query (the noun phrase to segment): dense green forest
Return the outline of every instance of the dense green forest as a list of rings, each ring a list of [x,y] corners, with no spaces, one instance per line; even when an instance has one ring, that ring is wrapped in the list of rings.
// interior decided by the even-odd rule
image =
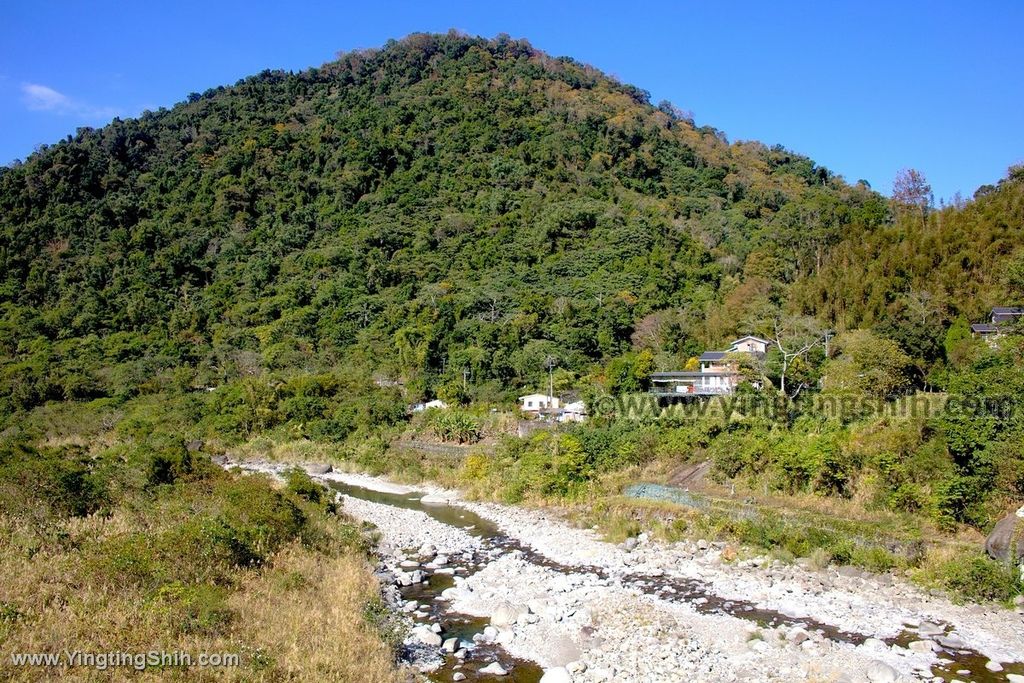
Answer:
[[[342,383],[358,383],[371,375],[404,381],[410,399],[434,393],[469,370],[473,385],[494,398],[537,381],[547,354],[577,375],[630,350],[638,321],[672,310],[661,352],[682,357],[741,329],[742,320],[710,320],[723,293],[751,283],[751,255],[777,254],[770,278],[799,278],[818,253],[850,230],[865,231],[885,222],[886,201],[861,186],[850,187],[805,157],[755,143],[731,144],[715,129],[698,127],[670,105],[650,106],[645,93],[571,60],[550,58],[522,41],[419,35],[297,74],[269,72],[189,98],[177,107],[80,133],[37,154],[0,175],[0,285],[3,412],[29,408],[49,400],[130,396],[170,382],[189,388],[222,387],[242,377],[351,370]],[[802,222],[813,212],[817,224],[807,231]]]
[[[587,397],[643,391],[653,369],[681,369],[694,355],[751,331],[808,351],[789,357],[774,350],[758,373],[792,405],[783,420],[651,429],[642,425],[581,427],[570,482],[550,489],[564,493],[608,470],[654,457],[712,457],[719,476],[749,479],[777,491],[869,500],[881,508],[984,529],[1011,502],[1024,495],[1024,418],[974,414],[888,422],[857,414],[828,420],[811,411],[811,397],[842,391],[886,402],[924,390],[1012,400],[1024,379],[1017,337],[993,350],[971,339],[967,323],[983,318],[988,307],[1024,302],[1024,173],[1017,169],[970,200],[934,208],[923,184],[891,200],[779,146],[733,141],[675,107],[571,59],[547,56],[522,40],[473,38],[452,34],[411,36],[298,73],[270,71],[197,95],[173,107],[78,133],[0,171],[0,436],[32,440],[47,432],[44,420],[109,420],[123,438],[146,440],[158,428],[233,444],[275,429],[292,437],[336,443],[405,421],[407,403],[435,396],[466,405],[507,407],[520,391],[545,386],[550,365],[557,388]],[[73,418],[63,401],[86,407]],[[817,339],[833,334],[829,352]]]

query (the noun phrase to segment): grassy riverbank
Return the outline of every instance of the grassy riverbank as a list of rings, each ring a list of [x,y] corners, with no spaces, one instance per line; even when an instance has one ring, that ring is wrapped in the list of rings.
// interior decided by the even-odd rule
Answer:
[[[239,656],[237,666],[209,667],[157,666],[132,674],[142,680],[299,680],[378,681],[399,680],[389,630],[369,564],[363,530],[311,493],[300,476],[285,488],[264,477],[238,475],[214,466],[206,455],[188,451],[181,440],[166,432],[153,432],[141,439],[122,438],[115,429],[68,431],[26,430],[0,444],[0,615],[0,679],[30,681],[53,675],[91,681],[97,677],[96,667],[46,668],[13,665],[14,653],[113,653],[184,652],[196,660],[202,652]]]

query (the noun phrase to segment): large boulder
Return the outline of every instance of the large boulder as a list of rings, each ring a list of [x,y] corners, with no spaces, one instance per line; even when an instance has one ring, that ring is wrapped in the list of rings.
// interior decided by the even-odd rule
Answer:
[[[330,473],[333,471],[332,465],[327,463],[311,463],[304,465],[305,471],[311,475],[322,475]]]
[[[987,538],[985,546],[987,554],[995,560],[1007,562],[1011,561],[1018,563],[1024,561],[1024,505],[1017,511],[1006,516],[997,523]],[[1013,551],[1014,557],[1010,558]]]
[[[884,662],[877,660],[873,660],[869,664],[865,673],[868,680],[872,683],[893,683],[898,679],[899,675],[895,669]]]
[[[490,622],[493,626],[502,627],[507,627],[515,624],[518,618],[519,614],[527,612],[527,608],[505,603],[499,603],[493,610],[490,616]]]

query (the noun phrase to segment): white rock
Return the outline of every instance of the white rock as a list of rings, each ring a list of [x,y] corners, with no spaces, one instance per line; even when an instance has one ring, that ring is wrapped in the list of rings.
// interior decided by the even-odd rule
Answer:
[[[412,630],[413,636],[417,638],[420,642],[429,646],[438,647],[442,645],[442,640],[441,636],[430,629],[430,627],[424,626],[418,626]]]
[[[989,660],[985,665],[985,668],[992,672],[1000,672],[1004,669],[1001,664],[993,660]]]
[[[452,680],[457,682],[466,680],[467,676],[461,672],[455,672],[453,675]]]
[[[1024,683],[1024,675],[1014,674],[1010,673],[1005,675],[1009,683]]]
[[[873,660],[868,666],[865,673],[866,677],[872,683],[895,683],[898,677],[898,673],[894,668],[879,660]]]
[[[458,648],[458,638],[453,638],[444,639],[442,646],[443,650],[450,653],[454,653]]]
[[[565,667],[568,672],[572,674],[579,673],[583,673],[588,668],[584,662],[578,660],[568,663]]]
[[[913,641],[908,644],[908,649],[914,652],[921,653],[927,653],[936,651],[938,648],[937,644],[929,640],[916,640],[918,641]]]
[[[571,677],[568,671],[565,667],[555,667],[545,670],[540,680],[540,683],[571,683]]]
[[[508,674],[508,671],[503,668],[499,662],[492,662],[492,663],[480,669],[479,669],[478,673],[498,676],[504,676]]]
[[[508,603],[500,603],[492,612],[490,618],[491,624],[495,626],[508,626],[515,623],[520,613],[526,611],[518,608]]]
[[[810,638],[809,634],[803,627],[795,626],[786,633],[786,639],[795,645],[799,645]]]

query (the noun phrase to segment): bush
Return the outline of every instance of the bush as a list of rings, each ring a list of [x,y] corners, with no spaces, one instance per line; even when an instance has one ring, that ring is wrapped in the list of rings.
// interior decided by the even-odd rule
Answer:
[[[179,444],[162,448],[151,454],[149,459],[146,478],[149,486],[171,485],[179,479],[192,475],[195,469],[192,456],[180,442]]]
[[[307,501],[316,504],[321,504],[325,498],[326,492],[325,488],[314,480],[303,470],[297,467],[290,470],[286,473],[286,489]]]
[[[1008,601],[1024,589],[1015,570],[1012,566],[994,561],[985,556],[977,555],[966,559],[960,558],[949,561],[942,566],[939,578],[940,584],[960,599],[976,601]]]
[[[179,632],[186,634],[205,634],[214,635],[223,631],[231,622],[233,614],[226,604],[227,592],[223,587],[202,584],[188,585],[176,581],[158,588],[151,602],[151,608],[164,614]]]
[[[25,445],[14,444],[0,447],[0,509],[9,513],[64,517],[88,515],[98,511],[107,502],[107,493],[100,479],[92,469],[93,462],[77,447],[40,451]]]
[[[445,442],[456,441],[460,444],[467,443],[474,443],[480,439],[481,429],[479,422],[474,417],[463,411],[451,410],[435,411],[429,418],[431,429],[438,438]]]

